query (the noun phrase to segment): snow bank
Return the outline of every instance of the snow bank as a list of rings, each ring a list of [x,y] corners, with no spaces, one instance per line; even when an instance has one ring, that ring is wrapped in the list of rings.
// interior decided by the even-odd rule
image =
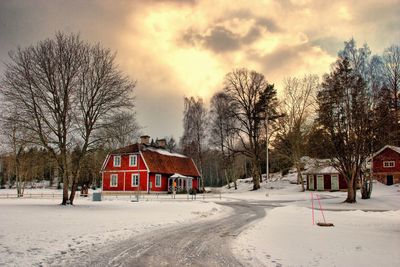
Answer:
[[[59,199],[52,200],[36,199],[1,199],[0,204],[0,220],[1,224],[0,243],[0,266],[21,266],[62,264],[63,259],[75,257],[92,249],[99,245],[117,241],[157,228],[182,223],[194,223],[200,220],[219,217],[215,214],[223,214],[221,206],[215,204],[198,201],[188,201],[170,202],[150,201],[134,202],[117,200],[111,201],[93,202],[87,199],[77,199],[75,206],[59,206]],[[49,259],[56,259],[50,263]]]
[[[310,209],[293,206],[287,206],[269,211],[264,219],[253,225],[238,236],[233,245],[236,256],[252,266],[335,266],[400,266],[400,258],[397,251],[400,246],[400,211],[378,212],[347,211],[339,212],[325,212],[325,216],[328,222],[334,223],[336,227],[319,227],[312,224]],[[321,215],[317,212],[317,220],[322,221]]]

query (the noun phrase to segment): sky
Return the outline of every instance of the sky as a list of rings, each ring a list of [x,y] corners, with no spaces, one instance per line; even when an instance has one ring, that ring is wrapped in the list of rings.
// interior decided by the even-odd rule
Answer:
[[[297,0],[248,0],[244,1],[182,0],[113,1],[73,0],[44,0],[27,1],[0,0],[0,72],[4,71],[3,63],[8,61],[8,52],[19,47],[24,47],[54,36],[56,31],[80,33],[82,39],[94,43],[98,42],[116,52],[116,61],[123,72],[137,82],[134,92],[138,122],[143,126],[142,132],[154,138],[172,136],[177,139],[182,135],[183,101],[184,96],[202,97],[207,104],[214,93],[222,89],[224,76],[233,69],[243,67],[263,73],[269,82],[275,84],[279,95],[284,78],[312,74],[321,75],[330,71],[331,64],[335,61],[337,53],[343,46],[344,41],[354,38],[360,46],[366,42],[374,53],[379,54],[392,44],[400,44],[400,0],[327,1]]]

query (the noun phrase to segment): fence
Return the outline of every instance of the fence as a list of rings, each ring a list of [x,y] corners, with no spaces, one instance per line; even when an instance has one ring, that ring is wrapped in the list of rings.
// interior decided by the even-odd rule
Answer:
[[[41,199],[47,199],[62,198],[63,193],[29,193],[19,194],[19,195],[16,193],[6,193],[4,194],[0,194],[0,199],[5,199],[22,198]],[[78,197],[81,195],[77,191],[76,196]]]
[[[211,193],[191,195],[189,194],[165,194],[153,193],[149,194],[145,193],[136,194],[138,193],[126,194],[116,194],[109,193],[101,195],[103,200],[111,200],[115,199],[135,201],[155,201],[160,200],[164,201],[185,200],[215,200],[222,199],[224,196],[220,193]],[[18,198],[29,199],[49,199],[62,198],[62,193],[24,193],[23,195],[19,195],[16,193],[7,193],[1,194],[0,192],[0,199],[14,199]],[[92,199],[92,193],[87,194],[88,199]],[[80,197],[82,195],[78,192],[76,192],[76,197]]]

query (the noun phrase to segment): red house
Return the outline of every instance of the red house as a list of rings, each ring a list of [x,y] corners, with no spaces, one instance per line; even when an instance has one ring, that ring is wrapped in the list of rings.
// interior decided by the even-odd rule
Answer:
[[[322,165],[311,168],[304,172],[303,171],[303,176],[306,181],[306,189],[309,190],[328,191],[332,191],[347,190],[347,185],[346,181],[342,175],[332,166],[326,162],[322,162]]]
[[[185,189],[187,191],[191,189],[198,190],[200,183],[200,174],[193,160],[190,158],[180,154],[168,152],[165,148],[165,139],[158,140],[156,145],[149,145],[150,136],[141,136],[141,142],[114,150],[108,154],[104,162],[101,170],[102,176],[102,186],[103,192],[162,192],[166,193],[171,191],[175,182],[177,191]]]
[[[387,145],[375,153],[372,157],[372,174],[375,179],[387,185],[391,185],[395,183],[400,183],[400,147]]]

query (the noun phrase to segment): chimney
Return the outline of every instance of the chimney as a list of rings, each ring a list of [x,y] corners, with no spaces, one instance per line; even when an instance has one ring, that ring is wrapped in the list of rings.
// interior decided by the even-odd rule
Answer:
[[[142,144],[149,145],[150,137],[151,136],[145,135],[141,136],[140,137],[140,143]]]
[[[164,148],[165,150],[166,146],[166,139],[159,139],[157,140],[157,144],[160,148]]]

